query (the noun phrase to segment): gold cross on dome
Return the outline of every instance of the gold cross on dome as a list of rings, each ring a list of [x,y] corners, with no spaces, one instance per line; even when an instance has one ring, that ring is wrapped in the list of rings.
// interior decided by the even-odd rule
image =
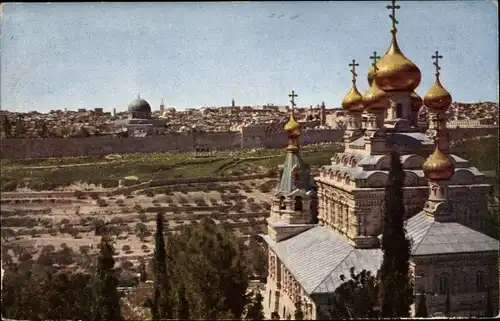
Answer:
[[[398,25],[398,22],[396,18],[396,10],[401,8],[400,7],[399,5],[396,5],[396,1],[395,0],[391,0],[392,4],[386,7],[388,9],[392,11],[392,13],[388,16],[391,18],[392,22],[392,31],[395,32],[397,31],[396,26],[397,23]]]
[[[378,56],[377,57],[377,53],[375,50],[373,53],[373,56],[368,57],[373,60],[372,65],[374,68],[376,72],[378,69],[376,65],[377,61],[382,57]]]
[[[299,96],[294,92],[294,91],[293,89],[291,94],[289,94],[289,96],[291,99],[292,108],[296,106],[295,103],[295,98]]]
[[[439,59],[442,59],[443,57],[441,54],[440,56],[438,51],[437,51],[434,53],[436,54],[431,57],[432,58],[436,61],[432,63],[435,65],[436,71],[436,75],[439,75],[439,70],[442,68],[439,65]]]
[[[359,66],[358,62],[357,64],[355,59],[353,59],[351,64],[350,62],[349,66],[352,68],[350,70],[352,74],[352,82],[355,83],[356,81],[356,79],[357,75],[355,71],[357,66]]]

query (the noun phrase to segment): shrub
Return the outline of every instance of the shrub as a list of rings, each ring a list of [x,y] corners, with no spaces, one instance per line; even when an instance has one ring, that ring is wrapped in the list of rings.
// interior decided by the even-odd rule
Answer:
[[[122,185],[126,187],[136,185],[140,182],[139,181],[134,179],[125,179],[122,181]]]
[[[116,199],[115,204],[119,206],[124,206],[124,200],[122,199]]]
[[[123,245],[122,250],[124,251],[122,252],[129,253],[131,252],[131,248],[130,245]]]
[[[111,180],[105,180],[101,182],[101,186],[104,188],[117,188],[119,186],[119,182],[118,180],[114,180],[110,179]]]
[[[103,199],[97,199],[97,205],[101,207],[106,207],[108,206],[107,202]]]

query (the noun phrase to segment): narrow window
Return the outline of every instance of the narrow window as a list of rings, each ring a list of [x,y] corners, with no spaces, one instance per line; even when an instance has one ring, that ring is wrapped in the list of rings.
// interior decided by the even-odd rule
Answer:
[[[296,211],[302,211],[303,207],[302,197],[298,196],[296,197],[295,198],[294,210]]]

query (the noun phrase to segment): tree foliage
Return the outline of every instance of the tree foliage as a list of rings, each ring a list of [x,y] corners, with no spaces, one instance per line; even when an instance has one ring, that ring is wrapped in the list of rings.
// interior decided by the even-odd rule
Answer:
[[[386,187],[384,205],[384,227],[382,237],[382,243],[383,259],[379,276],[380,280],[379,291],[379,301],[382,317],[410,317],[410,307],[413,302],[413,286],[409,270],[409,263],[411,252],[411,243],[406,234],[404,223],[405,213],[405,209],[403,201],[403,185],[405,176],[398,152],[393,152],[391,155],[391,169],[389,173],[388,186]]]
[[[110,239],[105,236],[101,238],[99,246],[100,251],[98,259],[94,290],[94,305],[92,311],[92,321],[119,321],[123,319],[121,315],[120,306],[120,300],[117,289],[118,283],[114,268],[115,262],[113,255],[115,251]]]
[[[252,292],[252,295],[250,299],[250,301],[246,309],[245,318],[247,320],[264,320],[263,305],[263,297],[259,290],[256,294]]]
[[[167,271],[167,260],[164,236],[163,219],[163,214],[158,212],[156,220],[155,248],[154,257],[154,283],[152,305],[152,316],[153,320],[168,319],[172,317],[171,303],[169,301],[169,296],[170,288]]]
[[[171,283],[171,293],[173,310],[177,311],[172,317],[181,318],[180,311],[184,311],[180,306],[188,306],[183,301],[184,295],[188,303],[189,319],[201,319],[240,318],[248,301],[246,293],[248,285],[248,272],[245,266],[245,259],[243,255],[243,249],[231,233],[219,227],[210,219],[206,218],[200,224],[183,227],[180,233],[175,235],[169,235],[167,250],[167,261],[172,262],[168,266]]]
[[[336,289],[329,299],[329,303],[330,307],[321,311],[323,318],[332,319],[369,318],[376,317],[375,307],[378,302],[378,285],[376,277],[372,275],[369,271],[363,270],[357,274],[353,266],[350,270],[350,277],[347,281],[345,276],[341,275],[340,279],[343,283]]]

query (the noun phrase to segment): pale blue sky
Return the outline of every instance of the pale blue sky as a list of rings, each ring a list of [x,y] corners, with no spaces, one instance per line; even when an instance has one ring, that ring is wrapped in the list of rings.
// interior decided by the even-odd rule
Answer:
[[[375,49],[382,56],[389,46],[391,24],[386,0],[369,2],[298,2],[113,4],[109,3],[63,4],[3,4],[1,51],[1,108],[13,111],[89,108],[102,107],[106,110],[124,110],[138,92],[157,110],[163,96],[167,105],[178,108],[229,105],[233,96],[238,106],[270,103],[288,104],[288,94],[292,89],[298,93],[297,106],[315,105],[324,101],[328,107],[337,107],[350,86],[350,74],[348,65],[353,58],[360,61],[358,87],[363,93],[367,88],[366,75],[369,64],[369,57]],[[400,1],[398,36],[401,49],[422,70],[423,78],[417,92],[423,96],[435,80],[431,57],[436,49],[445,57],[441,62],[443,83],[457,101],[497,100],[498,64],[498,32],[497,7],[490,1]]]

